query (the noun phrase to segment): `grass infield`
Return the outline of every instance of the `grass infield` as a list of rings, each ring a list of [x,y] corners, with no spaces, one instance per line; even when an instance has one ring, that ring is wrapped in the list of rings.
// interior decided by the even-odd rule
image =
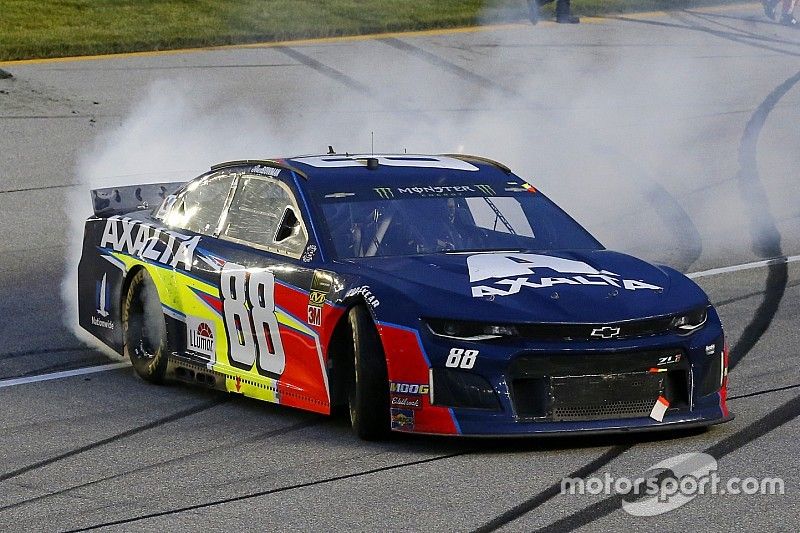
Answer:
[[[526,0],[166,0],[4,0],[0,9],[0,61],[184,48],[308,38],[470,26],[485,21],[487,12],[505,22],[524,20]],[[734,0],[572,0],[573,10],[577,15],[598,15],[607,13],[675,9],[738,2]],[[546,9],[545,17],[552,13],[552,5]]]

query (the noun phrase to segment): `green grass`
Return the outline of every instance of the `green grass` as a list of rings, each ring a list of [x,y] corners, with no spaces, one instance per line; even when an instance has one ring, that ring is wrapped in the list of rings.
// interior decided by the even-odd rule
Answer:
[[[485,7],[497,3],[486,0],[173,0],[2,0],[0,8],[0,61],[19,59],[55,57],[167,49],[319,37],[465,26],[476,24]],[[732,3],[736,0],[573,0],[573,11],[580,15],[645,10],[679,8],[709,4]],[[524,0],[518,0],[521,8]]]

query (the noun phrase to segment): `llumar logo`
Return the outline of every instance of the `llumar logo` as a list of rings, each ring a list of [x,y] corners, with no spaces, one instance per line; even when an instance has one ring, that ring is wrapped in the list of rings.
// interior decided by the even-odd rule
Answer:
[[[662,290],[662,288],[641,280],[625,279],[618,274],[604,270],[599,270],[584,262],[580,261],[538,254],[510,253],[488,253],[469,256],[467,261],[473,297],[494,296],[506,296],[517,294],[524,287],[537,289],[556,285],[609,286],[626,290]],[[547,275],[549,270],[564,275],[558,276]]]

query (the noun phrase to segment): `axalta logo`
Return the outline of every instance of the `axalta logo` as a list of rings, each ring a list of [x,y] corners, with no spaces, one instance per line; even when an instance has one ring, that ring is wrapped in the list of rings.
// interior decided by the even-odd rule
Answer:
[[[99,245],[104,248],[110,248],[117,252],[121,252],[153,261],[176,268],[180,263],[186,271],[191,270],[195,250],[200,240],[199,236],[192,237],[172,231],[164,231],[127,217],[112,216],[107,220]],[[162,239],[162,235],[166,237],[166,243]]]
[[[604,270],[598,270],[585,262],[538,254],[513,253],[503,254],[492,253],[471,255],[467,259],[472,293],[473,297],[494,296],[509,296],[517,293],[524,287],[536,289],[550,287],[560,284],[590,286],[609,286],[626,290],[663,290],[660,286],[654,285],[641,280],[625,279],[618,274]],[[567,275],[561,276],[547,276],[548,270]]]

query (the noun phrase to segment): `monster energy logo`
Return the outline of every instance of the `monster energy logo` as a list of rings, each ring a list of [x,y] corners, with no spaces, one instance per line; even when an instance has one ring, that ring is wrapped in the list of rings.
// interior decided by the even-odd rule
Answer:
[[[391,188],[386,187],[382,187],[380,188],[374,188],[374,190],[378,195],[378,196],[382,198],[389,199],[394,197],[394,194]]]
[[[494,195],[495,193],[494,189],[491,186],[483,184],[477,184],[473,186],[480,191],[482,193],[486,195]]]

